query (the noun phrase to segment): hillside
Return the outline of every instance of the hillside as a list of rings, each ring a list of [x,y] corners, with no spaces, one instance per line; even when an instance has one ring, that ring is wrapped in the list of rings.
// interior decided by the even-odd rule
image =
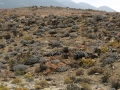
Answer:
[[[109,12],[93,10],[88,10],[76,9],[65,7],[67,8],[59,7],[52,7],[54,6],[48,7],[44,6],[40,7],[33,6],[31,7],[20,8],[8,9],[1,9],[0,12],[0,90],[120,90],[120,30],[120,13],[114,12],[111,13]]]

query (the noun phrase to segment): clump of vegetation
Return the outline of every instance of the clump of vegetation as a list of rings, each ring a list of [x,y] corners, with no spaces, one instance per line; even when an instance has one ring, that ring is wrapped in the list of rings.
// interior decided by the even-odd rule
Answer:
[[[108,81],[110,77],[110,73],[106,72],[103,74],[102,81],[104,83],[108,83]]]
[[[84,57],[87,57],[87,53],[86,53],[82,51],[75,51],[73,54],[73,58],[76,60],[78,60]]]
[[[67,86],[66,90],[81,90],[81,88],[74,84],[71,84],[67,85]]]
[[[13,79],[11,83],[14,84],[21,84],[22,82],[22,80],[18,78],[14,78],[16,79]]]
[[[70,77],[65,77],[64,79],[64,83],[67,84],[68,84],[73,82]]]
[[[28,73],[27,72],[24,76],[24,78],[27,78],[25,79],[32,77],[32,74]]]
[[[23,87],[17,88],[19,87],[15,87],[14,90],[30,90],[27,88]]]
[[[48,82],[46,80],[42,80],[38,82],[37,81],[35,86],[39,86],[39,85],[43,88],[45,88],[49,86]]]
[[[111,83],[112,87],[112,88],[119,89],[120,89],[120,81],[116,80],[115,81]]]
[[[7,86],[1,85],[0,86],[0,90],[10,90]]]
[[[16,71],[14,72],[16,76],[20,76],[25,74],[25,71]]]
[[[24,40],[31,40],[33,39],[29,36],[24,36]]]
[[[113,47],[117,47],[119,44],[120,43],[116,40],[113,41],[108,44]]]
[[[95,60],[88,58],[87,59],[83,58],[81,62],[82,63],[82,67],[86,67],[84,68],[88,67],[86,68],[91,67],[95,65]]]
[[[102,54],[103,53],[108,52],[108,46],[103,46],[101,49]]]
[[[82,83],[81,86],[82,86],[82,90],[92,90],[89,84],[87,83]]]
[[[34,86],[35,90],[41,90],[43,88],[39,85],[36,85]]]
[[[28,73],[27,72],[24,76],[24,78],[28,81],[33,81],[34,80],[32,76],[32,74]]]
[[[89,72],[87,73],[91,75],[97,73],[101,74],[105,71],[100,68],[94,67],[92,68],[91,68]]]
[[[76,76],[84,75],[84,73],[83,69],[80,69],[76,71]]]

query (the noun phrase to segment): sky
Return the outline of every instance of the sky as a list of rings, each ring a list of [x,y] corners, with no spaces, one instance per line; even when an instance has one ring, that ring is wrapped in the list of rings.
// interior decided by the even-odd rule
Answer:
[[[119,12],[120,12],[120,0],[71,0],[77,3],[82,2],[83,2],[87,3],[96,7],[105,6],[107,6]]]

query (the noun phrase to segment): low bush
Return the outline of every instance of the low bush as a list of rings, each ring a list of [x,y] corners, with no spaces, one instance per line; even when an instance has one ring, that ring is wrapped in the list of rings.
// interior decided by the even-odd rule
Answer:
[[[90,75],[97,73],[101,74],[105,71],[100,68],[94,67],[93,68],[92,67],[88,73]]]

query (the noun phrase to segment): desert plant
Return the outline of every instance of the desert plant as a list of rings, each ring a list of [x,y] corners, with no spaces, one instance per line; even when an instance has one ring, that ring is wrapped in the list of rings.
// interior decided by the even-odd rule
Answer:
[[[16,79],[13,79],[11,83],[14,84],[19,84],[23,81],[22,80],[18,78],[14,78]]]
[[[33,81],[34,80],[32,76],[32,74],[28,73],[27,72],[24,76],[24,78],[28,81]]]
[[[69,84],[68,86],[67,84],[67,88],[64,90],[81,90],[81,88],[74,84]]]
[[[108,44],[113,47],[117,47],[119,44],[120,43],[116,40],[113,41]]]
[[[1,85],[0,86],[0,90],[10,90],[7,86]]]
[[[101,78],[103,83],[108,83],[108,81],[110,77],[110,73],[106,72],[102,75],[104,76]]]
[[[64,79],[64,83],[67,84],[68,84],[73,82],[70,77],[65,77]]]
[[[31,40],[33,39],[29,36],[24,36],[24,40]]]
[[[40,85],[41,87],[45,88],[49,86],[48,82],[45,80],[41,80],[38,82],[36,82],[36,85]]]
[[[16,76],[20,76],[25,74],[25,71],[24,71],[18,70],[20,71],[16,71],[14,72]]]
[[[83,58],[82,59],[81,64],[82,62],[82,67],[87,68],[91,67],[95,65],[95,60],[88,58],[87,59]]]
[[[82,51],[75,51],[73,54],[73,58],[76,60],[78,60],[83,57],[87,57],[87,53],[86,53]]]
[[[82,88],[81,90],[92,90],[89,84],[87,83],[83,83],[81,84]]]
[[[14,90],[30,90],[28,88],[22,87],[15,87]]]
[[[24,78],[28,78],[32,77],[32,74],[28,73],[27,72],[24,76]]]
[[[120,81],[116,80],[115,81],[111,83],[112,88],[119,89],[120,89]]]
[[[93,69],[92,67],[88,73],[90,75],[97,73],[101,74],[105,71],[103,70],[102,69],[97,67],[93,67]]]
[[[108,52],[108,46],[103,46],[101,49],[102,54],[103,53]]]
[[[76,71],[76,76],[84,75],[84,73],[83,69],[80,69]]]

